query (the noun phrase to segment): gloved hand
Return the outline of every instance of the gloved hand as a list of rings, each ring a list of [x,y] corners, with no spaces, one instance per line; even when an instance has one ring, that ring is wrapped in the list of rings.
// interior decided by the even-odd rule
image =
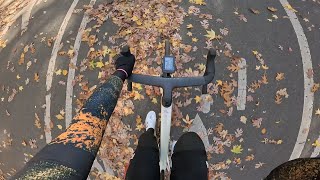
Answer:
[[[116,68],[116,72],[113,74],[121,78],[123,81],[131,75],[134,67],[135,61],[136,60],[134,55],[132,55],[128,46],[125,46],[122,50],[122,52],[115,57],[116,59],[115,64]]]

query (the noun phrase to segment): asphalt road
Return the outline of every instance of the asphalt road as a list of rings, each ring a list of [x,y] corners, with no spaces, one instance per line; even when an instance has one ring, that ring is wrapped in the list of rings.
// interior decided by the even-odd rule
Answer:
[[[220,41],[214,41],[214,45],[222,49],[225,42],[231,44],[233,54],[246,59],[247,67],[247,87],[266,73],[269,83],[252,93],[247,90],[247,95],[252,95],[254,102],[247,102],[245,110],[237,111],[235,106],[232,117],[225,114],[219,110],[227,110],[220,95],[214,95],[214,102],[208,114],[197,111],[197,104],[193,103],[189,106],[180,108],[183,115],[188,114],[193,119],[198,113],[206,129],[214,128],[218,123],[223,123],[225,128],[232,135],[237,128],[243,128],[243,142],[237,141],[230,146],[241,144],[243,149],[242,154],[236,155],[227,148],[224,154],[211,154],[210,164],[225,162],[229,159],[241,158],[242,164],[231,163],[229,168],[216,170],[227,174],[226,176],[236,180],[249,179],[260,179],[264,177],[275,167],[289,160],[295,146],[300,127],[302,120],[307,121],[310,115],[311,124],[309,129],[305,129],[303,134],[307,133],[307,138],[302,151],[298,157],[310,157],[319,150],[311,145],[319,138],[320,126],[319,121],[320,117],[314,114],[316,109],[320,108],[319,92],[314,92],[314,102],[304,102],[304,97],[313,95],[305,93],[306,82],[312,79],[319,84],[320,78],[320,20],[320,0],[310,1],[298,1],[288,0],[292,7],[297,10],[296,14],[301,25],[308,42],[313,70],[312,78],[304,77],[305,67],[297,35],[290,18],[279,0],[264,0],[260,1],[250,0],[231,0],[227,1],[219,0],[206,1],[206,6],[201,6],[201,13],[212,14],[214,18],[209,21],[209,28],[220,34],[220,28],[228,28],[229,34]],[[34,6],[27,31],[21,36],[21,18],[10,28],[6,35],[8,42],[6,47],[0,50],[0,98],[4,98],[0,102],[0,141],[7,141],[10,132],[13,145],[4,147],[2,142],[0,148],[0,168],[8,178],[13,169],[18,170],[24,165],[25,157],[29,154],[33,155],[46,144],[46,136],[44,130],[45,109],[47,90],[46,91],[47,72],[55,40],[49,48],[46,39],[57,36],[60,27],[73,1],[62,1],[46,0]],[[191,69],[197,63],[204,63],[205,45],[205,37],[206,31],[202,28],[199,20],[192,15],[185,17],[184,22],[179,31],[184,43],[196,45],[199,50],[191,54],[198,59],[190,64]],[[66,86],[62,82],[67,82],[67,76],[58,76],[54,74],[51,90],[51,115],[54,126],[51,132],[52,139],[65,129],[65,120],[57,120],[54,116],[58,114],[60,110],[65,108],[66,92]],[[84,15],[84,10],[71,14],[61,41],[63,45],[62,50],[68,51],[69,47],[74,45],[78,30]],[[134,127],[134,120],[137,114],[144,117],[150,109],[160,113],[160,107],[147,100],[134,102],[136,114],[124,118],[124,122]],[[230,64],[230,60],[224,56],[217,57],[215,80],[230,81],[230,71],[226,69]],[[109,19],[101,28],[97,35],[101,40],[105,33],[114,34],[118,28]],[[26,55],[24,65],[19,66],[18,62],[25,46],[33,42],[37,53]],[[88,71],[81,73],[89,82],[89,87],[99,83],[97,76],[99,71]],[[68,69],[69,61],[67,57],[58,56],[54,67],[55,71],[59,69]],[[283,102],[279,106],[273,101],[277,90],[287,88],[288,98],[283,98]],[[257,51],[261,53],[269,69],[265,71],[256,69],[260,64],[251,51]],[[78,65],[87,55],[88,47],[83,44],[78,52]],[[195,27],[190,30],[199,41],[194,44],[186,34],[189,30],[185,28],[190,22]],[[20,143],[36,138],[38,148],[31,149],[29,145],[25,147]],[[182,128],[172,127],[172,139],[177,139],[183,132]],[[81,90],[80,86],[74,86],[73,115],[76,107],[75,101]],[[252,127],[251,119],[263,118],[261,128]],[[302,118],[305,104],[312,104],[313,110],[305,112],[312,112]],[[77,2],[75,9],[82,9],[84,5],[88,5],[90,1],[86,0]],[[282,140],[281,144],[262,143],[265,137],[271,140]],[[7,102],[13,88],[19,91],[12,101]],[[277,82],[275,78],[278,72],[285,73],[285,79]],[[39,116],[41,123],[40,129],[35,126],[35,113]],[[191,4],[185,1],[178,4],[186,10]],[[254,160],[249,162],[244,160],[249,154],[254,154]],[[193,97],[201,93],[193,88],[189,91]],[[240,121],[241,115],[247,117],[247,125]],[[248,8],[258,9],[260,14],[253,14]],[[208,137],[210,144],[214,144],[214,134]],[[273,7],[278,10],[272,14],[266,7]],[[34,79],[34,73],[38,73],[40,77],[37,83]],[[246,17],[247,23],[238,18],[242,14]],[[26,70],[27,61],[33,62],[30,68]],[[254,168],[260,162],[265,164],[260,168]],[[30,80],[29,84],[25,85],[26,78]],[[266,128],[266,133],[261,133],[262,128]],[[95,7],[104,1],[97,1]],[[19,86],[23,86],[23,91],[18,90]],[[81,72],[76,69],[76,77]],[[224,21],[217,23],[217,18]],[[45,41],[41,42],[42,37],[46,37]],[[233,73],[237,81],[237,73]],[[59,129],[57,125],[61,125],[63,129]],[[133,131],[139,135],[142,132]],[[90,22],[87,27],[93,26]],[[237,95],[238,89],[233,93]]]

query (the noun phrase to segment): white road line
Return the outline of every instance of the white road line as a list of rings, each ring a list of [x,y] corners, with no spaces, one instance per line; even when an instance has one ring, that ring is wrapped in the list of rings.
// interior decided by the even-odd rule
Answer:
[[[50,108],[51,102],[51,94],[49,91],[51,90],[53,77],[54,70],[57,56],[57,54],[59,50],[62,38],[69,20],[70,20],[72,14],[79,0],[74,0],[65,17],[62,23],[55,41],[51,55],[51,56],[48,67],[46,78],[46,89],[48,94],[46,97],[46,103],[45,118],[45,122],[49,122],[51,121],[51,117],[50,112],[51,112]],[[46,139],[52,139],[51,134],[50,132],[50,136],[46,137]],[[45,141],[48,142],[48,140]]]
[[[295,13],[284,6],[289,4],[287,0],[280,0],[280,2],[284,8],[292,24],[297,37],[300,48],[302,60],[304,76],[304,101],[302,117],[301,123],[298,136],[293,150],[291,155],[290,160],[296,159],[300,157],[306,143],[309,132],[309,128],[310,128],[313,110],[314,95],[311,91],[312,86],[314,82],[313,77],[308,79],[307,71],[312,68],[312,61],[309,47],[307,39],[305,35],[302,27]]]
[[[317,145],[314,149],[314,150],[311,155],[312,158],[317,157],[319,156],[320,152],[320,147],[318,146]],[[317,140],[318,141],[320,142],[320,135]]]
[[[33,0],[28,4],[26,12],[23,14],[22,15],[21,31],[22,29],[21,34],[22,35],[27,29],[27,27],[29,23],[29,18],[30,20],[32,10],[34,6],[37,2],[39,0]]]
[[[50,143],[52,139],[52,137],[50,127],[50,120],[51,122],[50,114],[51,98],[51,94],[47,94],[49,95],[46,95],[46,101],[45,116],[44,120],[45,122],[45,133],[46,143]]]
[[[239,66],[240,70],[238,72],[238,89],[237,106],[237,110],[245,110],[246,106],[246,100],[247,88],[246,90],[247,84],[247,69],[246,60],[243,58],[242,57],[240,63],[239,61]]]
[[[204,144],[206,149],[208,149],[210,145],[209,142],[207,131],[203,123],[198,114],[196,114],[196,116],[192,123],[192,125],[189,130],[189,132],[194,132],[198,134],[201,138]]]
[[[73,98],[72,100],[73,94],[73,82],[75,75],[75,68],[73,68],[69,67],[67,82],[66,94],[66,98],[65,113],[66,113],[65,118],[66,122],[66,126],[67,128],[70,124],[72,119],[72,106]],[[71,59],[70,63],[74,66],[76,67],[77,64],[78,54],[81,44],[82,36],[86,27],[86,26],[89,21],[89,15],[85,13],[84,17],[83,18],[79,29],[76,38],[74,45],[75,54],[73,58]],[[95,4],[96,0],[91,0],[89,4],[93,6]]]

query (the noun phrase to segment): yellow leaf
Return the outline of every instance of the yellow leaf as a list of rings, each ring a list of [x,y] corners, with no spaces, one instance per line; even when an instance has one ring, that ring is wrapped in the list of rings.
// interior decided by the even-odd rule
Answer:
[[[205,0],[189,0],[190,3],[193,3],[199,5],[204,5],[207,4],[203,1]]]
[[[213,32],[212,28],[211,30],[206,32],[208,33],[205,35],[208,39],[209,37],[209,40],[214,40],[216,38],[216,34],[214,30]]]
[[[194,98],[196,101],[196,103],[200,103],[202,100],[203,99],[199,96],[197,96]]]
[[[158,103],[156,98],[153,98],[152,101],[155,105],[156,104]]]
[[[262,69],[267,70],[270,68],[266,65],[262,65]]]
[[[285,7],[286,9],[290,10],[295,13],[299,12],[293,8],[290,4],[286,4]]]
[[[165,17],[161,17],[160,19],[160,23],[164,24],[168,22],[167,21]]]
[[[61,69],[58,70],[54,73],[57,75],[61,75],[62,71]]]
[[[0,39],[0,46],[1,48],[5,48],[6,46],[7,41],[8,40],[4,41]]]
[[[188,24],[187,27],[187,29],[189,29],[193,28],[193,25],[192,24]]]
[[[315,115],[316,115],[320,116],[320,109],[318,108],[315,113]]]
[[[19,90],[22,91],[24,89],[23,86],[19,86]]]
[[[137,21],[139,18],[136,16],[134,16],[130,19],[132,19],[132,21]]]
[[[251,52],[255,55],[259,54],[259,52],[254,50],[254,51]]]
[[[102,51],[104,58],[108,53],[109,55],[111,50],[106,46],[103,46],[102,49],[104,51]]]
[[[141,124],[142,123],[142,119],[141,116],[138,115],[136,119],[136,124]]]
[[[68,71],[67,70],[63,70],[62,73],[65,77],[68,73]]]
[[[140,90],[142,90],[143,89],[141,84],[137,83],[133,83],[133,88]]]
[[[263,128],[261,131],[262,134],[266,134],[267,131],[266,128]]]
[[[235,154],[241,154],[243,150],[241,145],[237,145],[233,146],[233,148],[231,149],[231,153],[232,152]]]
[[[100,61],[96,63],[96,67],[100,68],[104,67],[104,63]]]
[[[20,79],[21,78],[19,74],[15,77],[18,79]]]
[[[220,80],[216,80],[217,84],[217,86],[222,86],[223,84],[224,83]]]
[[[196,38],[192,38],[192,42],[197,42],[199,40]]]
[[[319,140],[316,140],[315,143],[311,144],[313,145],[311,146],[320,147],[320,144]]]
[[[57,125],[58,129],[62,130],[62,125]]]
[[[144,125],[142,123],[136,126],[136,130],[141,131],[144,127]]]
[[[56,118],[59,120],[63,120],[64,118],[65,117],[60,114],[59,114],[55,116],[57,117]]]

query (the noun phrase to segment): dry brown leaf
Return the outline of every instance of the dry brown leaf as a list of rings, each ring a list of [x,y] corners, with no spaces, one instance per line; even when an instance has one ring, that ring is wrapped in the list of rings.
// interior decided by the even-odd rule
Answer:
[[[25,55],[26,54],[22,53],[18,62],[18,65],[20,65],[24,64],[25,59]]]
[[[255,90],[260,88],[261,86],[260,82],[255,81],[251,83],[251,88],[255,89]]]
[[[240,69],[241,68],[237,65],[233,64],[230,65],[226,68],[230,71],[234,72],[238,72]]]
[[[272,7],[267,7],[268,10],[272,12],[276,12],[278,10],[276,8]]]
[[[309,69],[308,69],[306,73],[307,73],[307,76],[309,79],[312,78],[314,73],[312,68],[311,68]]]
[[[261,83],[266,84],[268,84],[268,80],[266,75],[265,73],[262,77]]]
[[[284,75],[286,74],[282,73],[277,73],[276,78],[277,81],[280,81],[284,79]]]
[[[253,13],[256,14],[260,14],[260,11],[252,8],[248,9]]]
[[[245,161],[250,161],[254,160],[254,157],[256,157],[252,154],[248,156],[246,156]]]
[[[41,129],[41,122],[39,116],[38,117],[37,113],[35,113],[35,126],[39,129]]]
[[[39,82],[39,74],[38,73],[34,73],[34,80],[37,82]]]
[[[275,103],[277,104],[281,104],[282,102],[282,97],[281,96],[277,94],[275,97]]]
[[[315,83],[312,88],[311,91],[312,92],[314,93],[319,90],[320,86],[320,83]]]

